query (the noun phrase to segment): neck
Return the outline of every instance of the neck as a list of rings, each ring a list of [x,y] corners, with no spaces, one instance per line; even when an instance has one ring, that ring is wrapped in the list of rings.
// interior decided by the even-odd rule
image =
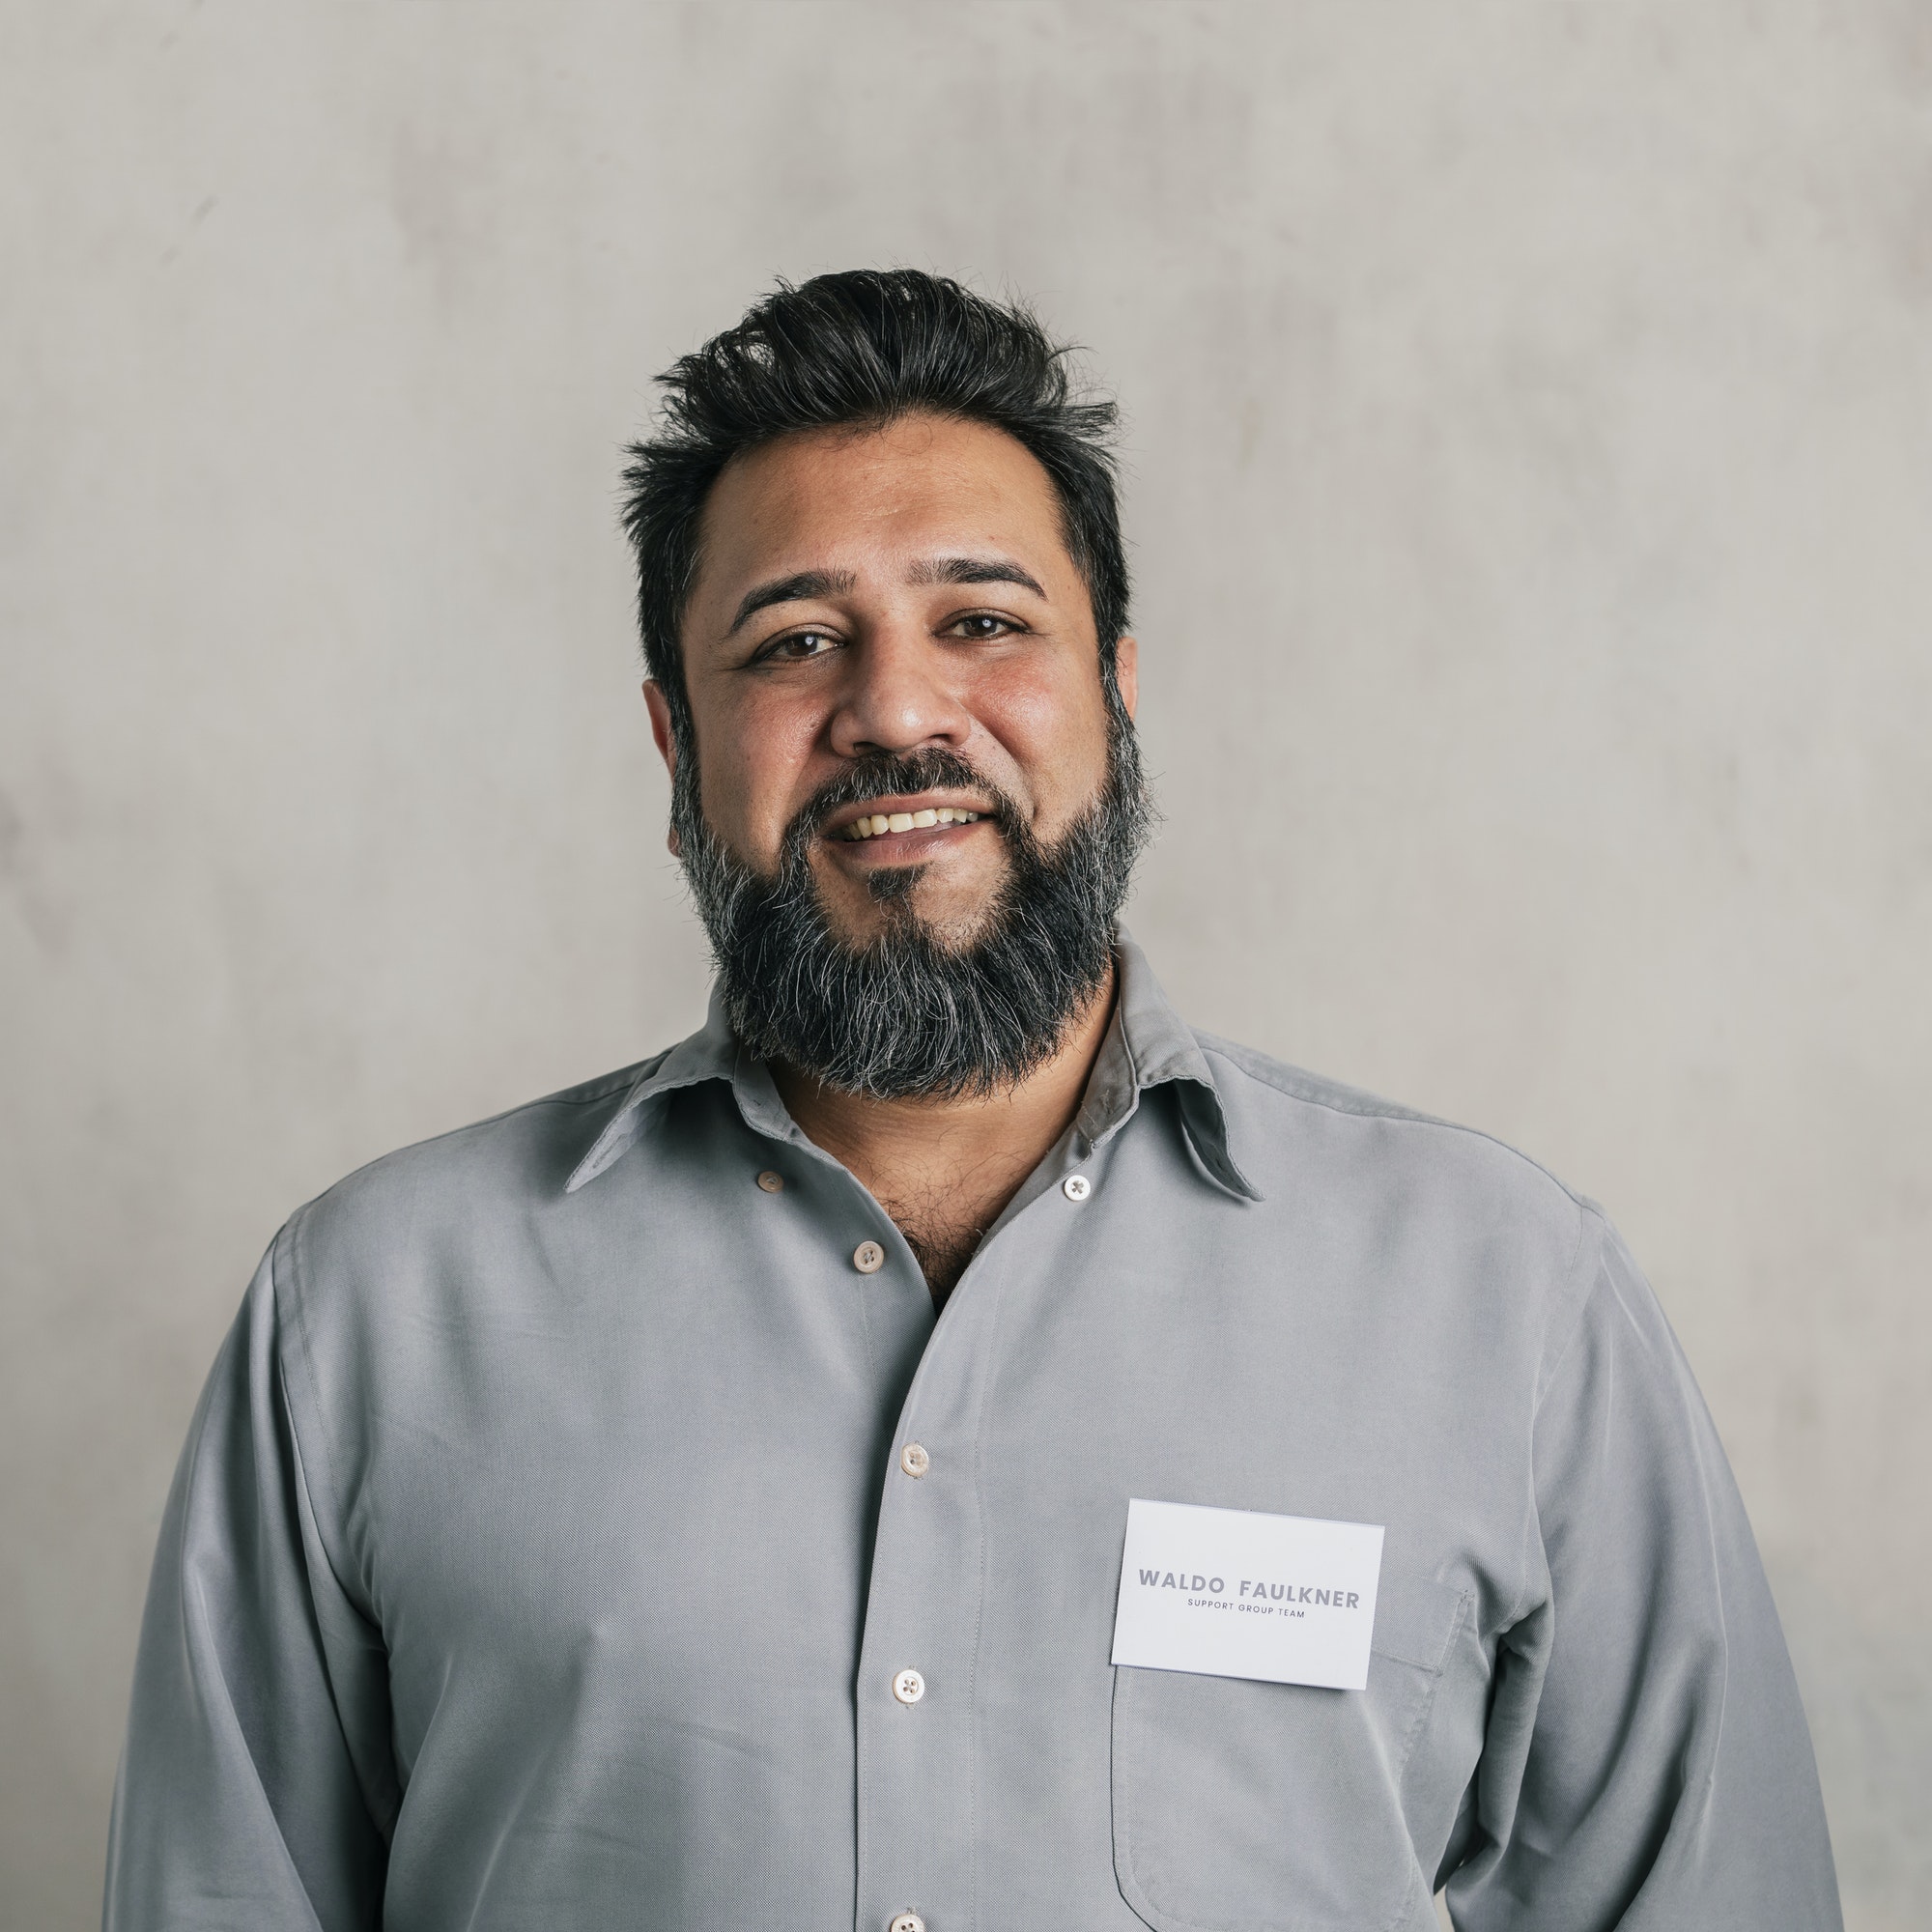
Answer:
[[[1077,1113],[1114,1009],[1115,973],[1111,966],[1104,985],[1068,1024],[1051,1057],[1020,1081],[985,1095],[884,1099],[831,1089],[795,1068],[774,1065],[772,1076],[794,1121],[812,1142],[839,1160],[872,1193],[905,1236],[921,1263],[936,1303],[942,1304],[985,1233],[1034,1168],[1064,1134]]]

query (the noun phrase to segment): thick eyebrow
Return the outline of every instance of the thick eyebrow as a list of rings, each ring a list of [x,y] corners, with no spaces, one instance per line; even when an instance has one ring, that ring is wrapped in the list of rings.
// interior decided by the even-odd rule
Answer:
[[[967,584],[1004,582],[1024,587],[1046,602],[1046,592],[1035,578],[1015,563],[999,558],[950,557],[929,560],[917,565],[909,575],[908,582],[915,584]]]
[[[849,593],[856,586],[856,577],[850,572],[805,571],[757,585],[744,596],[725,636],[734,636],[753,614],[776,604]]]

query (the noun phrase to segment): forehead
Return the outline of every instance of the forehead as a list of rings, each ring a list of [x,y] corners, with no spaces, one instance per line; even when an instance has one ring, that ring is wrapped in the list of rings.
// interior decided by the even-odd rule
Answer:
[[[725,594],[726,583],[780,569],[822,567],[836,554],[863,569],[867,551],[878,559],[911,557],[935,549],[1009,551],[1043,567],[1072,573],[1057,493],[1044,468],[1015,438],[985,424],[918,414],[880,427],[806,432],[763,445],[727,465],[711,491],[700,521],[698,594]]]

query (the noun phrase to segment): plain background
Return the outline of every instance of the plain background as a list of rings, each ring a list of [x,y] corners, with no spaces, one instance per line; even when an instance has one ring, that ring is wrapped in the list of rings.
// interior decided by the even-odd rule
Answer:
[[[1608,1206],[1647,1265],[1707,1392],[1757,1526],[1806,1691],[1855,1932],[1919,1925],[1932,1905],[1932,1536],[1927,1234],[1932,1215],[1932,16],[1920,0],[1633,0],[1633,4],[650,6],[627,0],[129,5],[14,0],[0,22],[0,1026],[5,1029],[0,1193],[0,1920],[62,1932],[94,1922],[111,1782],[152,1538],[196,1391],[258,1254],[294,1206],[381,1151],[642,1056],[698,1023],[705,959],[662,842],[665,795],[638,697],[614,475],[662,369],[783,274],[904,262],[1030,295],[1123,400],[1147,745],[1167,818],[1130,919],[1196,1023],[1509,1139]]]

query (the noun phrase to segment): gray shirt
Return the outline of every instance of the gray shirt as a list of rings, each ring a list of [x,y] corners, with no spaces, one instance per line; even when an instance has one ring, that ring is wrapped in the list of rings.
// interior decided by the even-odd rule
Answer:
[[[1653,1295],[1600,1211],[1500,1145],[1189,1032],[1124,940],[1117,1014],[1076,1122],[990,1232],[939,1319],[901,1234],[851,1174],[807,1140],[721,1018],[657,1060],[374,1163],[295,1215],[264,1260],[196,1413],[169,1503],[148,1604],[112,1833],[105,1924],[134,1928],[835,1928],[878,1932],[910,1910],[933,1931],[1430,1928],[1438,1882],[1463,1928],[1821,1928],[1840,1921],[1805,1722],[1749,1529],[1712,1424]],[[1135,1497],[1385,1525],[1367,1687],[1355,1691],[1109,1665],[1128,1499]]]

